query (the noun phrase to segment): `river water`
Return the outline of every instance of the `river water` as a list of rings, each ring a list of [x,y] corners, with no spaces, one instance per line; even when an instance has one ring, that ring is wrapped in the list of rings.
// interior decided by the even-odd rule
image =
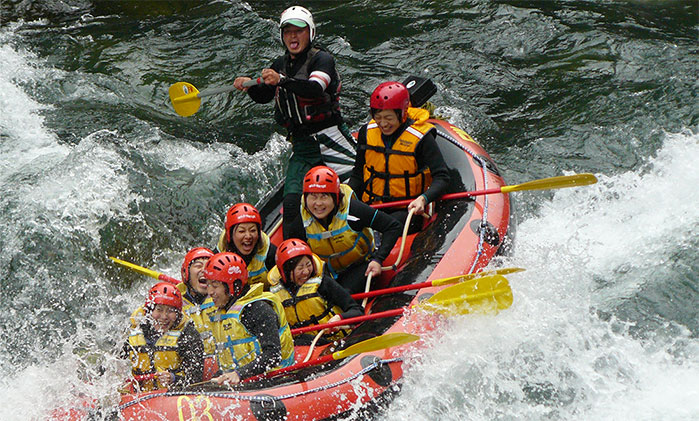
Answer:
[[[601,180],[594,186],[566,190],[516,193],[517,236],[513,254],[495,263],[528,269],[509,276],[515,299],[513,306],[496,317],[468,316],[451,320],[430,348],[408,358],[404,388],[376,419],[447,420],[678,420],[699,419],[699,110],[697,98],[697,1],[647,0],[625,1],[307,1],[318,23],[318,43],[334,53],[343,79],[343,109],[350,128],[357,129],[367,118],[368,95],[378,83],[415,74],[431,78],[440,89],[432,99],[439,114],[467,131],[489,151],[509,184],[563,174],[593,172]],[[200,89],[229,85],[236,75],[256,76],[281,50],[275,21],[287,5],[279,2],[197,1],[2,0],[0,7],[0,298],[5,310],[0,315],[0,420],[40,419],[81,392],[106,404],[117,402],[114,389],[128,368],[113,357],[129,312],[139,304],[153,280],[117,267],[106,258],[114,255],[177,277],[183,252],[193,246],[214,244],[227,206],[240,200],[256,202],[281,179],[289,147],[270,117],[270,106],[252,104],[245,95],[234,93],[209,97],[195,116],[186,119],[173,113],[166,89],[176,81],[189,81]]]

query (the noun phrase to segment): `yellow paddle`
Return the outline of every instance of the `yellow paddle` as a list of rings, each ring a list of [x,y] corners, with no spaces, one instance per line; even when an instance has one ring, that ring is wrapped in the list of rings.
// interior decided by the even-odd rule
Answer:
[[[574,175],[553,177],[530,181],[516,185],[510,185],[484,190],[453,193],[442,195],[440,200],[455,199],[488,194],[507,193],[530,190],[545,190],[581,186],[593,184],[597,182],[597,178],[591,173],[583,173]],[[413,200],[404,200],[375,204],[370,205],[378,209],[403,206],[407,206]]]
[[[406,333],[389,333],[366,340],[353,345],[343,350],[308,361],[296,364],[245,379],[244,382],[248,382],[266,378],[276,377],[289,372],[316,365],[320,365],[330,361],[346,358],[350,356],[362,353],[375,351],[405,344],[418,340],[419,336]]]
[[[496,310],[502,310],[510,307],[513,302],[513,295],[507,279],[501,275],[494,275],[489,277],[479,278],[472,281],[460,283],[446,288],[436,293],[431,297],[419,306],[447,315],[460,314],[467,314],[474,310],[483,311]]]
[[[474,279],[473,282],[463,283],[448,287],[438,292],[418,305],[418,307],[448,315],[457,314],[467,314],[472,311],[499,310],[508,308],[513,302],[512,291],[506,278],[500,274]],[[245,380],[246,382],[265,378],[275,377],[289,372],[358,354],[387,348],[400,345],[417,340],[418,336],[405,333],[389,333],[351,346],[346,349],[306,362],[299,363],[288,367],[268,372]],[[309,326],[312,330],[350,323],[354,319],[370,320],[368,317],[382,315],[374,318],[394,316],[402,313],[407,309],[401,308],[371,315],[348,319],[323,325]],[[297,328],[296,332],[292,330],[294,334],[299,333]]]
[[[110,259],[116,263],[131,269],[137,272],[150,277],[175,284],[181,283],[181,281],[164,274],[155,271],[120,259],[113,257],[109,256]]]
[[[233,85],[210,89],[200,92],[193,84],[186,82],[177,82],[169,87],[169,96],[174,109],[177,114],[186,117],[195,114],[199,109],[201,105],[201,98],[221,93],[226,93],[236,89]],[[243,83],[243,87],[250,87],[262,83],[261,78],[257,78]]]
[[[421,303],[418,307],[448,315],[455,314],[467,314],[474,310],[500,310],[508,308],[513,302],[512,292],[507,279],[501,275],[491,275],[451,286],[443,289]],[[292,329],[292,335],[296,335],[332,327],[356,324],[370,320],[397,316],[402,314],[409,308],[399,308],[322,324],[314,325]]]
[[[461,282],[470,281],[479,278],[497,274],[503,275],[513,273],[524,271],[524,268],[519,268],[514,267],[510,268],[504,268],[493,270],[439,279],[425,282],[394,287],[390,287],[361,293],[352,294],[352,298],[356,300],[393,293],[400,292],[434,286],[439,286]]]

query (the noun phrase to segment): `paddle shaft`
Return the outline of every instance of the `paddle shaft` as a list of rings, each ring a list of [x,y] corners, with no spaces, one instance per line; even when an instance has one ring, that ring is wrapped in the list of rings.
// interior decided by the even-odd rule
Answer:
[[[361,316],[346,319],[334,322],[309,326],[293,329],[291,331],[292,335],[298,335],[307,332],[316,331],[321,329],[360,323],[365,321],[396,316],[400,315],[405,312],[405,308],[398,308],[400,309],[389,310],[377,313]]]
[[[288,372],[298,370],[307,367],[319,365],[323,364],[332,360],[339,360],[353,355],[380,350],[402,345],[419,339],[419,336],[411,334],[405,333],[394,332],[371,338],[347,347],[349,348],[334,352],[329,355],[322,356],[310,361],[306,361],[292,365],[288,367],[270,371],[245,380],[250,381],[262,378],[266,378],[275,377]]]
[[[516,185],[503,186],[491,189],[472,191],[452,193],[441,196],[440,200],[456,199],[474,196],[529,190],[543,190],[579,186],[592,184],[598,182],[594,174],[584,173],[574,175],[553,177],[531,181]],[[406,206],[410,204],[414,199],[407,199],[398,201],[375,204],[370,205],[377,209]]]
[[[199,92],[196,96],[199,98],[229,92],[237,89],[234,85],[230,85],[216,88],[207,89]],[[261,78],[257,78],[243,83],[243,87],[250,87],[255,86],[262,83]]]
[[[378,290],[352,294],[352,298],[356,300],[394,293],[434,286],[438,286],[452,284],[460,282],[472,281],[496,274],[506,274],[519,272],[525,269],[514,267],[512,268],[504,268],[470,274],[459,275],[452,277],[433,280],[420,283],[380,289]]]
[[[242,382],[249,382],[257,380],[264,378],[274,377],[290,372],[302,369],[307,367],[324,364],[324,363],[329,362],[335,359],[333,354],[329,354],[309,361],[294,364],[288,367],[277,369],[272,372],[266,373],[261,374],[244,379]]]
[[[399,286],[381,289],[379,290],[353,294],[351,295],[353,299],[357,300],[388,294],[429,287],[433,285],[433,281],[427,281],[422,283]]]
[[[137,272],[150,277],[163,281],[171,283],[175,285],[181,283],[181,281],[159,272],[137,265],[136,264],[119,259],[110,256],[109,258],[116,263],[131,269]]]

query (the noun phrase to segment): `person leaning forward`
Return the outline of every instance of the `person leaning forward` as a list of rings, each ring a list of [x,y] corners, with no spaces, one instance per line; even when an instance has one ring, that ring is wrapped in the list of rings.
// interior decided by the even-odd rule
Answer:
[[[334,322],[364,315],[364,308],[354,300],[346,289],[339,285],[328,272],[324,270],[324,264],[318,256],[312,253],[310,246],[302,240],[292,238],[284,241],[280,244],[276,254],[276,265],[269,274],[271,287],[270,291],[279,297],[285,309],[288,322],[292,329],[314,325]],[[323,335],[321,343],[325,343],[345,337],[351,330],[347,327],[327,328]],[[310,343],[318,332],[313,331],[295,338],[296,344]]]
[[[225,252],[216,254],[208,260],[204,273],[207,280],[207,290],[218,310],[211,318],[213,334],[216,341],[216,353],[220,371],[211,381],[218,384],[235,384],[246,378],[278,368],[290,366],[294,361],[294,344],[283,306],[275,295],[264,291],[262,283],[248,284],[247,266],[241,257],[234,253]]]
[[[265,104],[275,99],[275,120],[289,131],[287,138],[292,144],[292,153],[286,173],[284,192],[284,237],[289,238],[290,223],[298,216],[303,175],[311,168],[318,165],[329,165],[344,179],[351,172],[356,154],[355,143],[342,119],[339,103],[341,84],[333,56],[328,52],[312,44],[317,33],[311,12],[300,6],[293,6],[283,12],[279,23],[281,40],[287,51],[269,66],[261,71],[261,84],[246,89],[242,84],[252,79],[248,77],[237,77],[233,83],[237,89],[246,90],[253,101]]]

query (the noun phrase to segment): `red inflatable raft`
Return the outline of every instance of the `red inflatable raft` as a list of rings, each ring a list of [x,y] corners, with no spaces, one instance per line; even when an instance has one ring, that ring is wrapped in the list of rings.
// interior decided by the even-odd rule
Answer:
[[[238,385],[233,390],[215,389],[208,385],[183,391],[158,391],[124,396],[119,406],[108,411],[124,420],[216,420],[220,419],[253,420],[313,420],[337,418],[350,413],[373,411],[398,390],[403,372],[401,363],[412,347],[421,346],[421,341],[395,347],[359,354],[278,377]],[[505,194],[490,194],[455,200],[439,201],[432,217],[421,232],[408,238],[406,249],[397,269],[383,274],[374,287],[396,287],[477,272],[486,266],[493,256],[502,249],[507,235],[510,212],[509,197]],[[502,187],[504,182],[490,156],[462,130],[442,120],[430,120],[438,129],[437,142],[451,171],[452,183],[451,192],[488,190]],[[363,322],[346,339],[345,347],[385,333],[400,332],[419,334],[434,328],[434,317],[420,312],[409,312],[400,315]],[[380,296],[367,306],[369,314],[414,305],[444,287],[427,287],[420,290]],[[272,232],[272,241],[279,242],[278,224],[281,194],[278,188],[268,196],[259,207],[266,221],[265,231]],[[385,264],[393,265],[398,253],[398,245]],[[297,347],[297,359],[303,359],[308,347]]]

